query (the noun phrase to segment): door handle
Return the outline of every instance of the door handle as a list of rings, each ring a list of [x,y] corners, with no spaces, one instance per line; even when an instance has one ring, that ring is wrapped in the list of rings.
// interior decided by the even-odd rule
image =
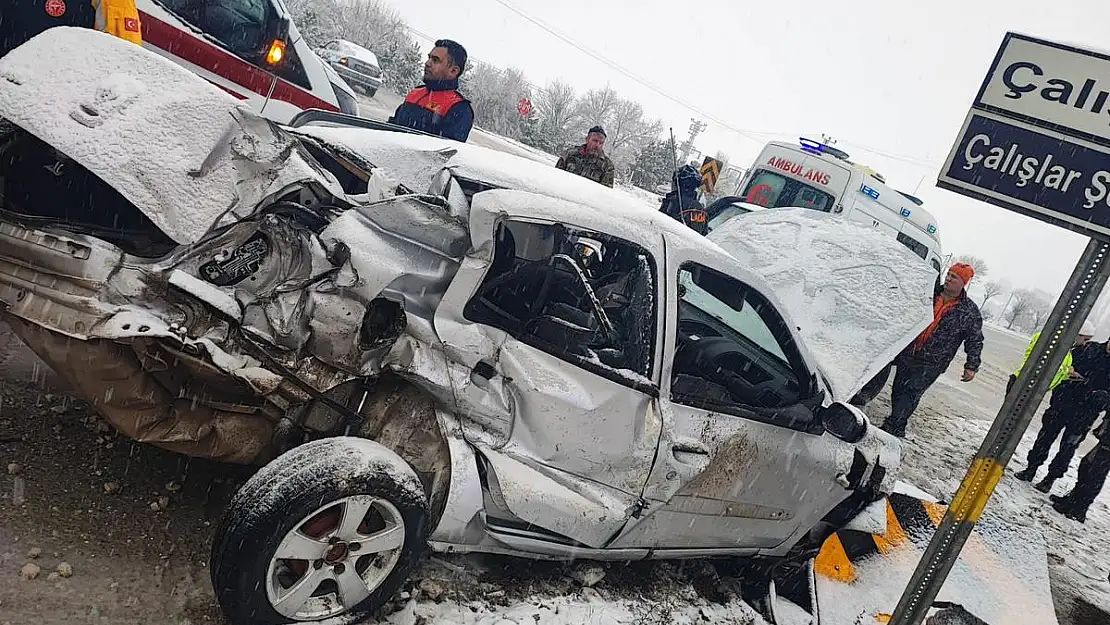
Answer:
[[[673,441],[672,446],[673,451],[679,453],[685,453],[703,455],[709,456],[710,451],[702,441],[695,439],[682,437]]]
[[[486,361],[480,361],[473,367],[471,377],[473,382],[475,378],[484,380],[488,382],[497,375],[497,370],[493,365]]]

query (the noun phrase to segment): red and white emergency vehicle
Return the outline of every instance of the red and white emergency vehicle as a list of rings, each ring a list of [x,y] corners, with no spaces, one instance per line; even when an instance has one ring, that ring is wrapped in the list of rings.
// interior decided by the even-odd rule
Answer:
[[[936,218],[923,207],[920,199],[890,187],[879,173],[851,161],[847,153],[819,142],[801,138],[798,144],[771,142],[766,145],[741,182],[743,202],[768,208],[787,207],[803,207],[841,215],[850,220],[871,225],[892,235],[940,272],[941,266],[941,245]]]
[[[144,47],[182,65],[236,97],[247,102],[264,117],[283,124],[303,110],[312,108],[358,115],[358,104],[354,91],[336,72],[320,59],[299,33],[282,0],[135,0],[140,16]]]

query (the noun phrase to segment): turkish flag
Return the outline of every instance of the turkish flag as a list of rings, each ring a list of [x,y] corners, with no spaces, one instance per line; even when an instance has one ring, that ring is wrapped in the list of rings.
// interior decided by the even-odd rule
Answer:
[[[138,18],[128,17],[124,19],[123,23],[125,31],[134,32],[139,32],[140,28]]]

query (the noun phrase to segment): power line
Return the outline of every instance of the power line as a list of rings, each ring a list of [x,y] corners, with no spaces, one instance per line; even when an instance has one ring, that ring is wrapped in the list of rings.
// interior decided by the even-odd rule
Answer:
[[[492,0],[515,14],[561,41],[624,76],[646,87],[661,96],[740,136],[763,146],[766,137],[786,137],[789,133],[746,130],[737,128],[693,104],[673,95],[647,79],[642,77],[609,58],[581,44],[538,18],[533,17],[506,0]],[[906,155],[898,154],[852,142],[847,142],[860,150],[893,160],[930,169],[940,167],[939,163]],[[427,41],[435,41],[432,37],[410,26],[411,31]],[[541,88],[531,82],[525,81],[528,86],[538,92]]]
[[[648,88],[663,97],[741,136],[760,144],[765,143],[755,134],[772,135],[780,133],[767,133],[741,130],[723,121],[700,108],[669,93],[660,87],[602,55],[580,44],[537,18],[534,18],[505,0],[494,0],[517,15],[585,54],[632,80]]]

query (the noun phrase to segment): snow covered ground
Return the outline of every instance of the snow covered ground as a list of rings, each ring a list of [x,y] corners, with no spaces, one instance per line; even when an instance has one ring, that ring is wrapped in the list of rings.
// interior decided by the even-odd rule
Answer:
[[[973,383],[959,383],[960,359],[926,395],[921,406],[910,422],[903,458],[903,479],[950,502],[1002,403],[1006,378],[1019,362],[1028,338],[987,326],[986,331],[987,353],[982,370]],[[1025,458],[1039,429],[1039,414],[1022,440],[983,516],[1003,524],[1021,525],[1042,531],[1049,550],[1050,574],[1061,625],[1106,623],[1106,620],[1089,620],[1082,616],[1084,602],[1101,607],[1104,613],[1094,618],[1103,619],[1110,608],[1110,506],[1110,493],[1105,492],[1092,506],[1085,525],[1064,518],[1052,509],[1048,496],[1013,478],[1013,474],[1025,467]],[[1065,477],[1056,483],[1052,494],[1065,494],[1074,485],[1080,456],[1093,446],[1093,437],[1089,435]],[[889,394],[885,392],[866,410],[873,421],[880,423],[889,410]]]

